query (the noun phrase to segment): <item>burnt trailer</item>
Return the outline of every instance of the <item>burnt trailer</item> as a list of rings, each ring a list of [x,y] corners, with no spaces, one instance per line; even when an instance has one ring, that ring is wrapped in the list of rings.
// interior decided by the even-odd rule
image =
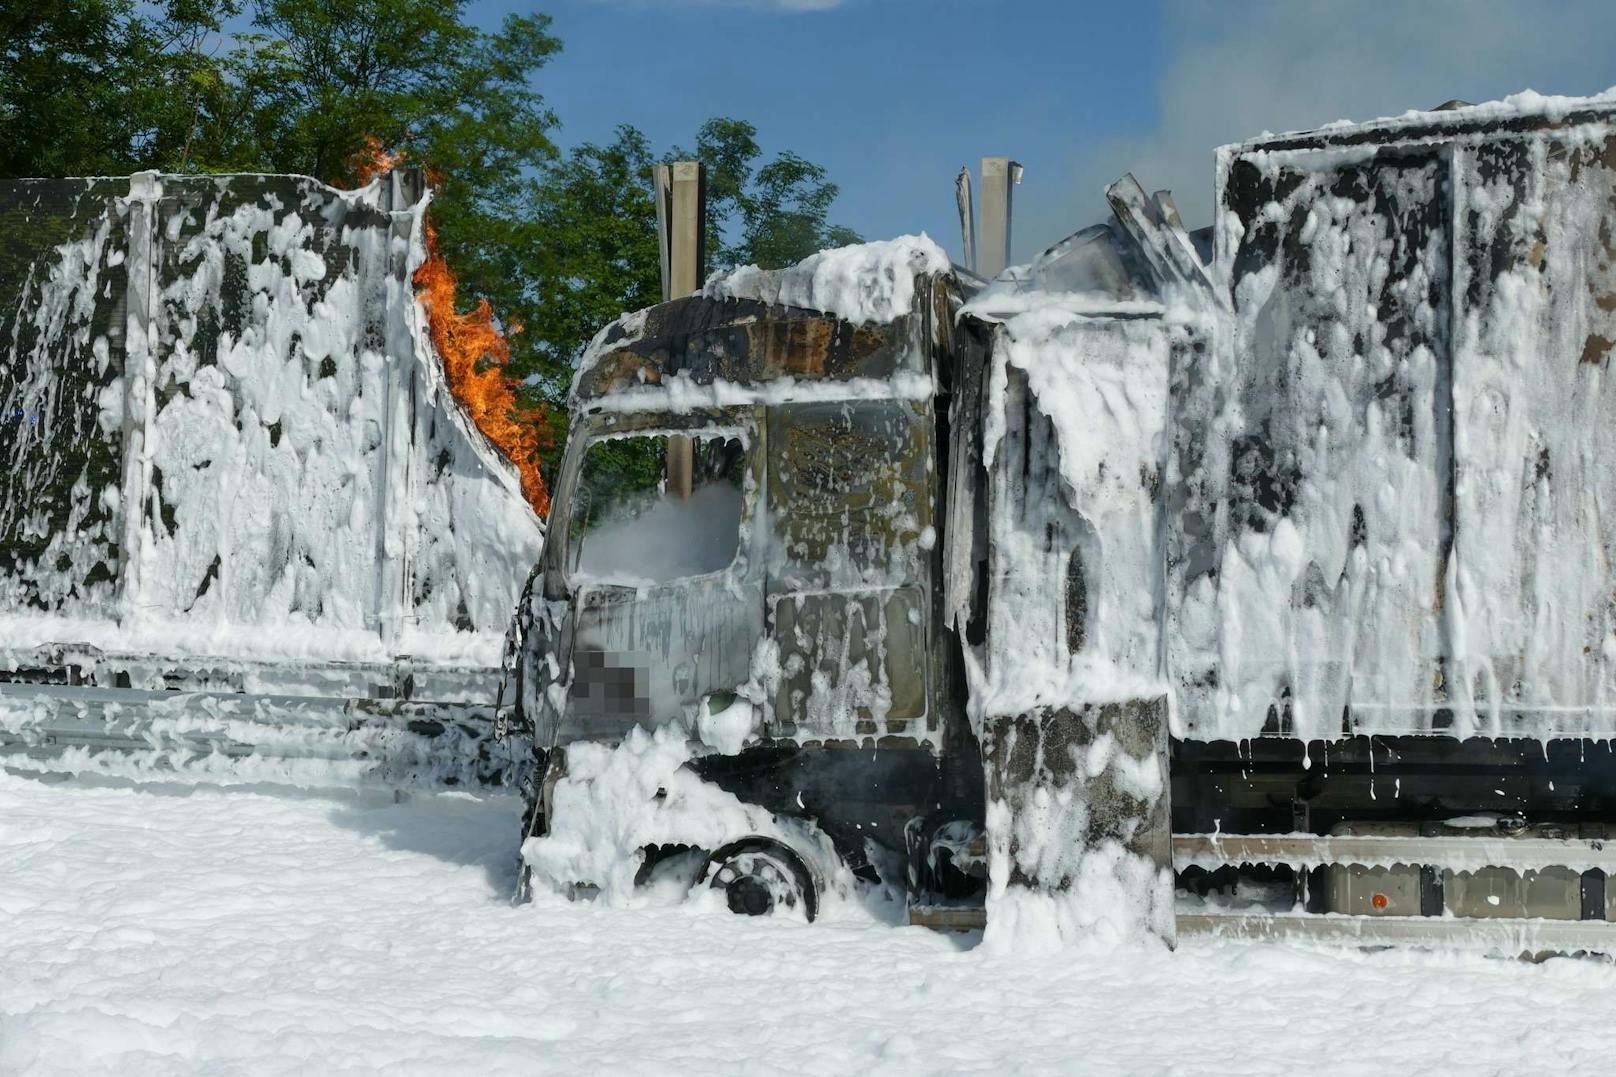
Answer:
[[[426,255],[423,233],[430,194],[417,171],[393,170],[355,191],[336,190],[308,177],[160,175],[0,181],[0,526],[0,765],[13,770],[323,784],[505,782],[527,754],[493,737],[504,633],[522,581],[543,545],[542,525],[523,497],[517,474],[454,400],[410,282]]]
[[[902,888],[914,922],[1097,936],[1191,932],[1489,944],[1509,951],[1605,947],[1616,911],[1606,830],[1616,825],[1616,585],[1610,353],[1616,337],[1616,101],[1527,97],[1257,140],[1218,151],[1215,223],[1188,234],[1166,193],[1148,196],[1127,176],[1107,192],[1114,215],[981,287],[922,239],[826,252],[783,272],[740,271],[603,329],[581,366],[541,571],[521,608],[520,704],[540,761],[525,856],[544,878],[605,887],[645,880],[676,855],[741,911],[806,904],[862,876]]]

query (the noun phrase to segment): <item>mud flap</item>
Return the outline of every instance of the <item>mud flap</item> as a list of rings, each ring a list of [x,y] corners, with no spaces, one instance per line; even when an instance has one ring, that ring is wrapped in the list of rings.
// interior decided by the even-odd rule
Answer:
[[[983,733],[990,887],[987,905],[988,940],[999,934],[1056,934],[1061,941],[1117,942],[1152,936],[1172,947],[1175,940],[1167,756],[1167,701],[1161,697],[1047,710],[987,720]]]

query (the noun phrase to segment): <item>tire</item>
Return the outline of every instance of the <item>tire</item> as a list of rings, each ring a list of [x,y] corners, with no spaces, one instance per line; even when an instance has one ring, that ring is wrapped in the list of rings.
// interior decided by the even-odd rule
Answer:
[[[731,843],[711,854],[699,877],[700,884],[722,892],[731,911],[743,915],[770,915],[782,910],[800,910],[810,923],[816,918],[819,896],[814,874],[799,855],[781,842],[763,837],[747,837]]]

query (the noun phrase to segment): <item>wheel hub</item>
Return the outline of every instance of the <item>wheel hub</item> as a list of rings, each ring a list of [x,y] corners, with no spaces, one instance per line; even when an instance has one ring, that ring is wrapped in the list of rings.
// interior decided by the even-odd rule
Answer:
[[[775,903],[774,897],[765,883],[753,876],[742,876],[728,885],[726,892],[727,903],[731,912],[742,915],[755,916],[766,915],[773,911]]]

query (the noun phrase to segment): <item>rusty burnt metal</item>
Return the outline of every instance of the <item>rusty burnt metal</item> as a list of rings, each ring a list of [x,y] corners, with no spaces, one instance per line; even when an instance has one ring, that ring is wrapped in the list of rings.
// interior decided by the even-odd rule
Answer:
[[[666,378],[682,375],[700,386],[720,381],[749,386],[782,378],[845,380],[856,378],[885,379],[900,370],[911,338],[908,317],[883,326],[860,325],[820,312],[741,299],[718,299],[692,295],[648,309],[642,330],[632,337],[620,325],[613,328],[617,340],[607,339],[608,349],[583,373],[576,390],[580,399],[594,399],[643,385],[661,385]]]

